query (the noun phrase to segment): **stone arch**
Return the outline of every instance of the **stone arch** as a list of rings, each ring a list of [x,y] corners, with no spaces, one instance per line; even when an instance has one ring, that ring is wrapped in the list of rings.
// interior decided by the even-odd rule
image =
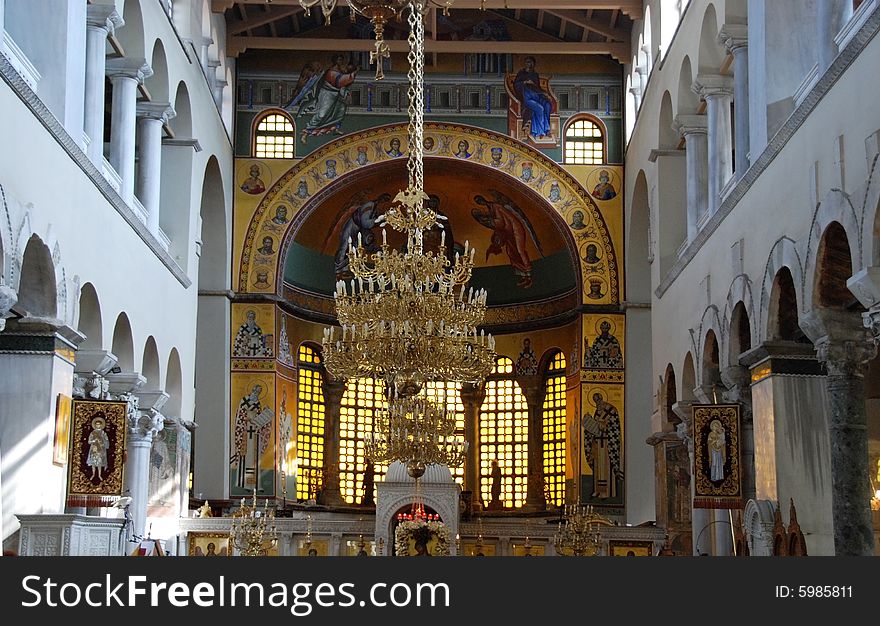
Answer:
[[[176,348],[172,348],[169,354],[166,369],[166,376],[164,390],[169,394],[169,398],[164,408],[165,414],[171,417],[181,417],[182,397],[182,377],[179,353]]]
[[[78,347],[82,350],[103,350],[103,327],[100,303],[95,286],[88,282],[81,287],[79,302],[79,316],[77,328],[85,337],[84,342]]]
[[[751,319],[743,301],[739,301],[734,307],[731,316],[728,343],[728,357],[726,361],[727,365],[731,366],[735,366],[739,365],[739,355],[751,349],[752,347],[752,330]]]
[[[646,6],[645,9],[642,28],[642,33],[643,41],[642,50],[646,55],[646,68],[647,75],[650,75],[651,70],[656,61],[656,56],[653,45],[653,35],[652,14],[650,6]]]
[[[685,356],[682,368],[681,391],[678,397],[680,402],[686,402],[691,403],[696,401],[696,397],[694,393],[696,386],[696,373],[692,354],[689,350]]]
[[[175,135],[175,138],[182,139],[189,139],[193,137],[192,117],[190,99],[187,86],[184,80],[178,82],[173,102],[171,102],[176,114],[169,123]]]
[[[677,149],[680,141],[680,136],[673,127],[674,121],[672,98],[668,90],[662,95],[659,115],[658,134],[658,148],[661,150],[673,150]]]
[[[122,372],[130,372],[134,371],[134,344],[130,321],[126,313],[123,312],[118,315],[114,328],[112,339],[112,346],[111,351],[117,358],[117,363]]]
[[[726,55],[724,48],[718,42],[718,33],[719,27],[715,7],[712,3],[709,3],[703,16],[700,38],[698,62],[698,70],[700,74],[717,74],[720,69]]]
[[[677,97],[674,102],[676,115],[689,114],[696,114],[699,103],[699,99],[692,89],[695,77],[692,67],[690,57],[686,55],[683,59],[680,67],[678,84],[677,89]]]
[[[707,383],[703,379],[703,375],[706,371],[706,365],[703,360],[706,355],[706,340],[710,332],[716,343],[717,354],[715,358],[716,367],[720,362],[720,356],[725,353],[726,344],[726,329],[722,323],[720,313],[718,307],[714,304],[708,306],[702,314],[698,333],[697,337],[701,340],[697,347],[697,352],[700,356],[697,365],[699,373],[697,383],[702,385]]]
[[[730,329],[727,359],[722,354],[722,362],[731,365],[737,365],[739,352],[735,352],[736,348],[744,343],[744,339],[741,335],[742,328],[740,319],[734,320],[738,316],[743,316],[748,324],[748,343],[751,348],[758,342],[758,333],[751,281],[747,274],[741,274],[732,281],[728,291],[723,319],[724,322],[730,321]],[[735,331],[737,334],[737,345],[733,344]],[[742,309],[738,314],[737,308]]]
[[[811,290],[804,289],[809,296],[809,301],[812,307],[850,309],[855,298],[846,285],[846,281],[854,263],[850,246],[850,241],[844,228],[839,222],[834,221],[829,224],[822,234],[814,257],[814,264],[805,278],[812,280]]]
[[[862,238],[863,256],[866,265],[880,266],[880,152],[873,157],[869,165],[867,182],[862,209]]]
[[[743,513],[743,525],[748,543],[750,556],[773,556],[774,528],[776,507],[775,503],[768,500],[748,500]]]
[[[123,0],[124,6],[120,12],[124,23],[121,27],[116,29],[116,35],[127,57],[135,59],[147,59],[147,51],[145,46],[144,29],[140,0]]]
[[[831,190],[817,207],[814,213],[807,243],[804,266],[804,312],[814,309],[815,282],[818,278],[820,248],[829,227],[834,223],[838,224],[846,241],[849,268],[838,267],[837,271],[845,272],[844,281],[860,270],[862,263],[862,251],[859,221],[849,196],[840,190]],[[805,282],[812,280],[812,284]]]
[[[668,363],[664,373],[662,384],[660,390],[660,407],[661,415],[665,421],[675,424],[681,421],[675,414],[673,408],[678,401],[675,370],[672,363]]]
[[[153,102],[162,103],[169,102],[169,75],[165,50],[164,46],[161,39],[157,38],[153,41],[151,48],[150,65],[153,74],[145,79],[145,87],[149,92]]]
[[[680,22],[680,12],[677,8],[677,4],[668,0],[662,0],[656,4],[659,14],[660,34],[658,44],[658,53],[657,62],[666,57],[667,52]]]
[[[758,343],[773,338],[771,319],[774,323],[778,320],[777,311],[773,307],[778,306],[778,302],[771,302],[778,273],[784,268],[788,271],[794,293],[794,305],[797,310],[803,310],[804,295],[803,291],[804,279],[803,267],[795,245],[794,241],[787,237],[782,237],[774,244],[767,261],[761,287],[760,305],[757,322],[759,326]]]
[[[32,317],[56,318],[58,314],[58,287],[55,264],[51,253],[48,247],[39,236],[33,233],[28,240],[22,256],[20,278],[18,293],[18,307]]]
[[[628,227],[626,266],[627,300],[646,303],[651,302],[651,263],[654,257],[654,235],[651,228],[651,211],[647,181],[644,170],[639,170],[628,207],[629,219],[625,220]]]
[[[625,106],[625,113],[624,117],[625,129],[625,136],[628,141],[633,131],[635,123],[637,106],[636,105],[635,96],[632,92],[633,83],[632,79],[632,75],[627,75],[625,82],[624,90]]]
[[[159,354],[155,338],[151,335],[146,340],[143,352],[141,369],[140,371],[147,380],[144,386],[147,389],[162,389]]]
[[[714,390],[722,385],[720,374],[722,348],[721,347],[721,339],[714,329],[709,329],[705,334],[702,342],[699,375],[699,386],[703,388],[709,402],[716,402]]]
[[[318,149],[295,164],[266,192],[251,219],[245,235],[237,288],[238,292],[281,293],[283,281],[278,279],[288,247],[298,229],[328,196],[351,182],[352,173],[386,164],[394,160],[386,155],[382,145],[396,136],[404,146],[407,139],[405,124],[392,124],[347,135]],[[606,294],[611,303],[619,302],[621,297],[620,258],[603,217],[586,189],[558,164],[522,143],[499,133],[457,124],[429,123],[425,126],[426,135],[436,138],[437,145],[446,146],[425,159],[426,166],[453,160],[469,167],[485,167],[536,200],[535,204],[559,226],[574,267],[580,269],[581,248],[587,243],[576,243],[571,230],[567,225],[575,211],[579,211],[595,226],[598,238],[604,245],[608,268],[602,276],[608,286]],[[261,242],[262,233],[273,229],[265,227],[275,213],[270,209],[280,200],[288,206],[293,217],[279,238],[285,243],[272,258],[272,266],[265,266],[260,284],[253,282],[259,277],[253,269],[259,257],[255,253]],[[330,157],[345,166],[345,171],[331,180],[323,180],[319,170]],[[455,159],[448,146],[457,144],[455,140],[468,140],[475,153],[466,161]],[[365,165],[355,165],[352,154],[357,145],[373,146],[372,158],[376,161]],[[490,152],[493,147],[500,147],[507,158],[499,167],[490,167]],[[308,185],[308,199],[300,199],[295,192],[300,179]],[[521,178],[520,171],[527,160],[532,166],[532,176],[528,180]],[[551,202],[548,196],[549,190],[555,183],[559,188],[558,200]],[[577,273],[578,286],[583,294],[583,271]]]

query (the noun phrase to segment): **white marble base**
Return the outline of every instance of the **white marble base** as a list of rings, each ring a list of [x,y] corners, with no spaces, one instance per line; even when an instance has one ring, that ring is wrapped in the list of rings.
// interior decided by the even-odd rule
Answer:
[[[19,556],[123,556],[123,531],[124,519],[120,519],[68,514],[48,515],[17,515],[21,525],[19,543]]]

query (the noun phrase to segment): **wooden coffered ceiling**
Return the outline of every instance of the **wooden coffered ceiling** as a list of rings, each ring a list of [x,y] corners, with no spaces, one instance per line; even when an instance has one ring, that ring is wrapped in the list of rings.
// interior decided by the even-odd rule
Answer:
[[[615,2],[602,0],[455,0],[447,18],[441,17],[442,10],[432,8],[426,20],[426,53],[488,53],[581,55],[586,54],[609,55],[621,62],[627,62],[631,51],[630,38],[633,21],[642,18],[642,0],[626,0]],[[313,8],[309,16],[296,0],[213,0],[213,10],[224,11],[227,23],[228,55],[237,56],[248,49],[335,51],[339,50],[368,51],[373,49],[372,36],[359,38],[341,36],[338,24],[349,22],[349,9],[345,0],[340,0],[328,26],[318,7]],[[454,40],[443,36],[442,22],[455,22],[456,12],[482,10],[488,18],[503,18],[522,27],[514,29],[518,35],[506,41]],[[406,52],[405,37],[395,38],[393,34],[386,39],[392,52]]]

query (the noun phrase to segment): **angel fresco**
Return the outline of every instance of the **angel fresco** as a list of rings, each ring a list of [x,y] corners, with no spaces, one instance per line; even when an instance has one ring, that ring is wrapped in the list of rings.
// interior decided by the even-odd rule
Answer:
[[[527,249],[527,237],[531,240],[541,255],[544,255],[538,236],[522,209],[511,199],[497,190],[489,190],[492,199],[488,200],[482,195],[475,196],[474,200],[479,206],[472,209],[472,215],[476,221],[492,231],[491,243],[486,252],[486,260],[491,255],[506,252],[517,278],[517,287],[528,288],[532,286],[531,270],[532,266]]]
[[[338,53],[332,57],[330,66],[324,69],[318,61],[310,62],[303,67],[291,101],[285,108],[290,109],[297,107],[296,117],[309,113],[311,117],[301,133],[301,140],[304,144],[308,136],[318,136],[331,133],[342,134],[341,125],[347,111],[349,89],[356,79],[359,69],[351,63],[346,64],[344,55]]]
[[[350,242],[357,246],[359,237],[364,249],[371,253],[375,252],[379,249],[372,230],[375,226],[380,215],[379,207],[391,200],[390,194],[382,194],[375,198],[370,199],[363,197],[363,194],[356,194],[339,220],[343,222],[334,259],[334,267],[337,279],[348,278],[352,275],[349,267],[349,263],[347,254]]]

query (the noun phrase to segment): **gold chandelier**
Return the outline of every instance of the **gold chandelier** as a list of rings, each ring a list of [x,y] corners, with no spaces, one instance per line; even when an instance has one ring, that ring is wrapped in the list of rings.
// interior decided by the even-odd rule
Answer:
[[[469,443],[456,433],[456,416],[444,406],[431,402],[423,395],[412,396],[402,396],[389,404],[388,408],[377,411],[375,421],[376,431],[366,434],[364,455],[374,461],[389,464],[395,460],[405,463],[409,475],[417,478],[423,475],[427,465],[434,464],[457,468],[464,462]]]
[[[382,59],[390,57],[390,51],[384,40],[384,29],[387,22],[395,16],[399,19],[405,8],[410,4],[411,0],[348,0],[351,19],[354,23],[356,15],[362,15],[372,23],[375,35],[375,50],[370,53],[370,64],[376,63],[376,81],[384,78]],[[300,5],[309,16],[312,7],[319,6],[327,24],[331,22],[331,17],[337,6],[339,0],[299,0]],[[444,15],[448,15],[448,10],[453,4],[455,0],[417,0],[417,4],[421,4],[423,12],[429,5],[442,9]]]
[[[564,515],[564,521],[560,522],[558,531],[554,537],[554,546],[557,553],[564,556],[595,556],[599,554],[601,546],[601,540],[600,525],[612,525],[609,520],[594,512],[593,506],[575,505],[566,505]]]
[[[230,546],[244,556],[266,556],[271,549],[277,546],[278,536],[275,524],[275,516],[274,509],[268,509],[268,500],[261,512],[257,505],[255,487],[251,505],[246,504],[242,497],[239,509],[233,514],[230,531]]]
[[[493,371],[495,338],[478,330],[486,311],[486,291],[465,287],[473,271],[475,250],[465,243],[465,253],[449,261],[444,234],[438,252],[423,250],[424,231],[441,226],[444,218],[427,203],[423,173],[424,15],[428,0],[407,0],[409,29],[408,188],[398,193],[393,204],[377,222],[383,230],[382,247],[372,255],[363,247],[361,237],[349,243],[348,258],[353,278],[348,284],[339,280],[334,294],[341,335],[333,328],[324,328],[323,352],[326,369],[337,378],[348,379],[372,377],[386,381],[389,393],[389,407],[380,421],[381,429],[368,441],[375,460],[404,462],[415,478],[431,462],[454,467],[462,464],[467,447],[465,442],[453,436],[455,420],[450,413],[418,393],[430,381],[480,382]],[[387,243],[386,226],[407,234],[405,251],[393,250]]]

